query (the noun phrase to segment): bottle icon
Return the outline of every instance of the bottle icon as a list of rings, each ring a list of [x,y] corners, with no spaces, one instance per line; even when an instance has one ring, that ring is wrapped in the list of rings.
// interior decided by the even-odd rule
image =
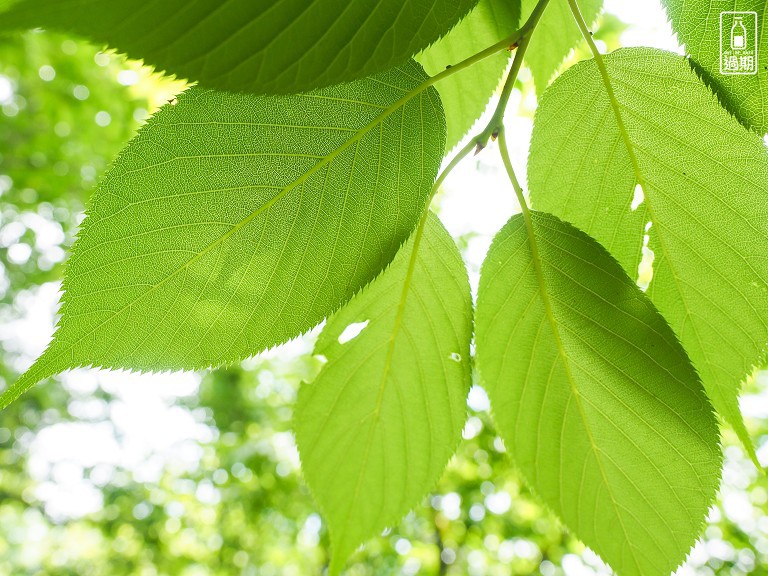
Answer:
[[[746,38],[747,32],[742,20],[742,16],[735,16],[731,30],[731,35],[730,39],[731,49],[736,50],[743,50],[746,46]]]

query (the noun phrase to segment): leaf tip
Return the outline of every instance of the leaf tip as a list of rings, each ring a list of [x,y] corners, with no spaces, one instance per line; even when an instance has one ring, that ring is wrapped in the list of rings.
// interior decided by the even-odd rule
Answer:
[[[47,353],[43,353],[16,381],[16,382],[4,390],[0,396],[0,410],[3,410],[11,404],[30,388],[42,380],[55,374],[58,370],[54,370],[52,364],[46,359]]]
[[[331,533],[331,547],[330,562],[328,572],[328,576],[339,576],[347,563],[348,559],[355,550],[350,545],[348,539],[335,539],[333,533]]]

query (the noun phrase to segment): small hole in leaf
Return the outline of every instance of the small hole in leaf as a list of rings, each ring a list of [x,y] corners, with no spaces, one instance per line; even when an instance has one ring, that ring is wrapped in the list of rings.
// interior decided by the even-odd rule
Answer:
[[[449,355],[450,359],[456,362],[461,362],[462,358],[462,357],[459,353],[455,352],[454,352]]]
[[[338,339],[339,344],[344,344],[350,341],[358,336],[367,326],[370,321],[367,320],[363,322],[358,322],[349,324],[342,332],[339,336]]]
[[[634,211],[640,206],[644,200],[644,192],[642,187],[639,183],[635,186],[633,199],[631,205],[631,210]]]
[[[638,267],[638,272],[637,285],[642,291],[646,291],[653,277],[653,263],[655,255],[653,251],[649,247],[650,238],[649,233],[652,226],[652,222],[648,222],[645,227],[645,233],[643,238],[642,257]]]

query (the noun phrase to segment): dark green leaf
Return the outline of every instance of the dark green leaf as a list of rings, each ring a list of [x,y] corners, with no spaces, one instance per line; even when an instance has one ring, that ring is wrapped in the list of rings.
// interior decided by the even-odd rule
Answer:
[[[700,67],[699,71],[705,80],[717,93],[722,103],[746,125],[762,133],[768,132],[768,48],[768,2],[762,0],[663,0],[673,28],[689,53]],[[733,11],[755,11],[758,26],[757,51],[755,58],[756,74],[722,74],[721,69],[721,41],[730,49],[730,35],[733,24],[733,18],[724,17],[724,26],[722,41],[720,32],[720,13]],[[749,45],[755,37],[753,25],[749,25],[746,40]],[[731,51],[731,55],[741,57],[739,51]],[[729,54],[723,53],[723,58]]]
[[[478,0],[366,0],[362,1],[324,0],[309,2],[302,0],[119,0],[20,0],[0,19],[0,30],[40,27],[79,34],[173,74],[212,88],[260,93],[293,93],[355,79],[383,71],[401,64],[448,32]]]

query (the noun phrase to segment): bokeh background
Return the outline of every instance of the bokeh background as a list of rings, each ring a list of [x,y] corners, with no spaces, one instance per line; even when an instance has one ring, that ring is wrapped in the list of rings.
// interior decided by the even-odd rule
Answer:
[[[205,373],[146,375],[78,370],[37,386],[0,415],[0,575],[106,575],[320,575],[328,561],[328,531],[303,481],[291,429],[292,408],[298,387],[316,373],[319,363],[310,355],[316,332],[233,368]],[[37,31],[0,40],[0,387],[12,382],[44,348],[52,334],[64,262],[92,190],[104,170],[153,110],[184,88],[184,83],[160,77],[141,65],[75,39]],[[565,531],[521,482],[490,419],[488,399],[480,386],[470,390],[464,440],[433,493],[401,522],[370,542],[350,560],[349,575],[586,575],[611,573],[596,556]],[[702,537],[678,576],[768,574],[768,477],[755,469],[729,430],[724,431],[726,462],[720,494]],[[457,169],[436,201],[437,210],[461,247],[474,281],[492,236],[518,208],[492,145]],[[632,45],[650,45],[682,53],[657,2],[609,0],[594,34],[603,50]],[[536,100],[530,76],[523,69],[506,118],[517,170],[523,175]],[[768,464],[768,373],[758,371],[747,381],[742,405],[762,463]],[[648,252],[639,278],[647,280],[652,271],[652,253]],[[583,45],[569,58],[569,63],[588,57]]]

